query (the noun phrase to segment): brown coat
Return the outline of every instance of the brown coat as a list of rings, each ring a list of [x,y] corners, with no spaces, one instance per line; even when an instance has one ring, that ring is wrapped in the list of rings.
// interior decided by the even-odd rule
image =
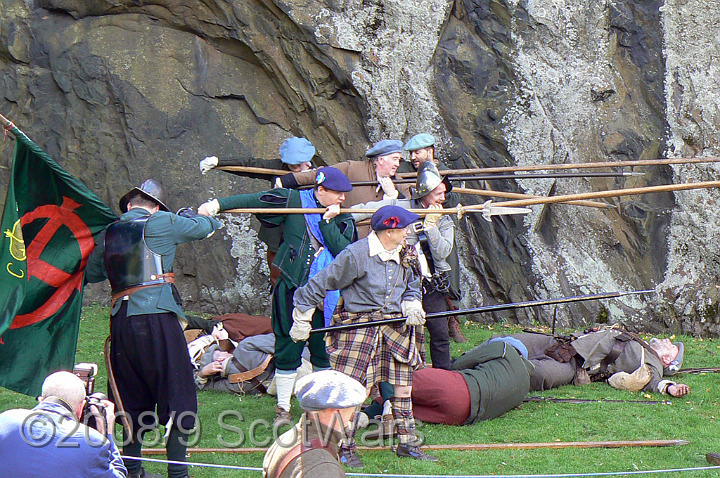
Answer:
[[[351,182],[370,181],[376,181],[376,174],[373,160],[364,160],[358,161],[350,160],[331,165],[345,174]],[[346,198],[341,207],[347,208],[354,205],[374,201],[378,201],[383,199],[383,193],[382,189],[377,190],[377,185],[372,186],[354,186],[352,191],[346,192]],[[283,187],[293,188],[298,186],[307,185],[313,185],[315,181],[316,170],[311,170],[298,173],[290,173],[282,178],[283,183]],[[358,225],[357,229],[358,233],[358,238],[364,238],[370,233],[370,225]],[[400,194],[408,198],[410,197],[410,184],[398,184],[397,188]]]

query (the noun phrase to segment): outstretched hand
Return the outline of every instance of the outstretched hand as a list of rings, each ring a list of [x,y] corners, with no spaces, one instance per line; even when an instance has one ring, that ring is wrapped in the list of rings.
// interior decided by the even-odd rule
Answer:
[[[670,384],[667,389],[668,394],[674,397],[681,397],[689,393],[690,389],[688,385],[682,384]]]

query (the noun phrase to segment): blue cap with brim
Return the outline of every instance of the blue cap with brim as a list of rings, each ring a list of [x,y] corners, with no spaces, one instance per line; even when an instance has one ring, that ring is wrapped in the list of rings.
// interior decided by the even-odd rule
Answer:
[[[281,161],[286,164],[294,165],[303,163],[304,162],[311,162],[316,152],[315,148],[310,141],[305,138],[296,137],[292,137],[285,140],[280,147],[279,151]]]
[[[523,358],[528,359],[528,351],[526,346],[518,339],[514,337],[504,336],[500,337],[494,337],[487,341],[490,343],[501,341],[506,343],[514,347],[520,354]]]
[[[426,133],[421,133],[414,136],[404,145],[403,149],[409,151],[415,151],[427,147],[435,145],[435,139],[433,135]]]
[[[323,167],[317,170],[315,181],[317,186],[322,186],[327,189],[339,192],[347,192],[352,190],[353,188],[350,181],[347,176],[337,169],[332,167]]]
[[[365,156],[370,157],[384,156],[389,154],[402,152],[402,142],[398,140],[387,140],[382,140],[374,144],[371,148],[366,151]]]
[[[378,231],[390,229],[402,229],[419,220],[420,216],[399,206],[391,205],[383,206],[374,213],[371,219],[371,226],[374,231]]]
[[[356,380],[336,370],[323,370],[306,375],[296,381],[295,388],[295,394],[302,409],[309,411],[316,411],[330,409],[343,409],[357,407],[365,401],[367,394],[366,387]]]

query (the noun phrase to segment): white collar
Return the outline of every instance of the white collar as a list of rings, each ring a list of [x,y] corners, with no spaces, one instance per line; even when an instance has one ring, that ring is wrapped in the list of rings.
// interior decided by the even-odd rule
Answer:
[[[400,264],[400,251],[402,247],[402,243],[391,251],[387,251],[373,230],[368,236],[369,252],[370,258],[377,255],[382,261],[386,262],[392,260],[399,264]]]

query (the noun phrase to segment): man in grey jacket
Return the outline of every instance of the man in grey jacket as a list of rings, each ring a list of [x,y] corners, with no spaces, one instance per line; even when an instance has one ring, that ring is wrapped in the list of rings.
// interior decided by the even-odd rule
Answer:
[[[430,162],[422,162],[420,166],[415,188],[411,190],[412,199],[389,199],[357,205],[352,208],[376,208],[386,205],[395,205],[408,209],[427,209],[429,212],[422,221],[413,224],[406,240],[407,244],[414,247],[418,255],[422,279],[423,294],[422,305],[426,313],[435,313],[450,310],[447,297],[449,293],[451,268],[448,260],[455,247],[455,224],[450,216],[431,212],[443,209],[446,194],[451,188],[448,182],[443,180],[434,164]],[[447,318],[429,319],[426,326],[430,334],[430,356],[434,368],[450,369],[449,327]],[[367,218],[369,214],[360,213],[352,215],[357,222]]]
[[[576,335],[565,341],[551,335],[536,333],[524,333],[510,335],[522,342],[528,349],[528,359],[536,367],[531,377],[531,390],[544,390],[572,383],[578,374],[586,373],[592,381],[603,381],[618,373],[632,374],[645,364],[649,373],[640,388],[648,392],[663,393],[680,398],[691,391],[687,385],[675,382],[668,378],[676,373],[681,367],[684,354],[684,348],[681,342],[673,343],[668,339],[652,339],[645,343],[641,338],[617,327],[606,327]]]

